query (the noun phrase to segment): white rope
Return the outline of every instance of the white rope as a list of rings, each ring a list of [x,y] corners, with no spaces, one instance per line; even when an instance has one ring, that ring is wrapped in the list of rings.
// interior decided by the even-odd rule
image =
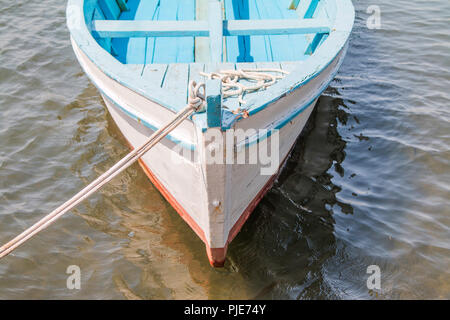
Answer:
[[[170,122],[163,126],[158,130],[154,132],[146,142],[128,154],[107,171],[66,202],[4,245],[0,249],[0,259],[7,255],[36,234],[46,228],[53,223],[59,218],[98,190],[116,176],[135,162],[192,114],[197,111],[202,111],[205,107],[205,84],[192,81],[189,84],[189,94],[188,103],[185,108],[180,111]],[[200,91],[203,87],[203,92]]]
[[[263,89],[264,89],[276,83],[277,79],[283,79],[282,75],[271,74],[271,73],[290,74],[287,71],[274,68],[259,68],[255,69],[221,70],[218,72],[214,72],[210,73],[200,72],[200,75],[207,77],[209,79],[220,79],[222,82],[222,93],[224,98],[235,96],[238,96],[238,100],[240,104],[246,104],[242,97],[247,93]],[[252,85],[245,85],[239,81],[243,79],[255,84]]]
[[[188,99],[188,106],[194,108],[196,112],[200,112],[205,110],[206,106],[205,89],[205,83],[201,83],[197,84],[195,81],[191,81],[189,84],[188,92],[189,90]],[[203,93],[199,90],[203,88]]]

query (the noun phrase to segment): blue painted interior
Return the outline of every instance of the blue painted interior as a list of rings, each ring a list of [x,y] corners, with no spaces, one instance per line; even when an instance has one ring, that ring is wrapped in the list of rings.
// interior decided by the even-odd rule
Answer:
[[[298,35],[232,36],[226,36],[224,58],[228,62],[294,61],[307,59],[325,39],[327,35]],[[100,45],[115,56],[119,61],[125,64],[183,63],[195,62],[195,44],[194,37],[149,37],[147,38],[137,38],[97,39]],[[116,0],[98,0],[94,19],[145,20],[195,20],[196,6],[196,0],[127,0],[129,11],[122,11]],[[225,19],[232,20],[287,19],[299,19],[297,12],[291,8],[292,0],[223,0],[225,12]],[[305,14],[304,18],[314,18],[320,9],[320,3],[327,0],[311,0]]]
[[[122,63],[131,64],[175,63],[186,63],[194,61],[194,37],[159,38],[149,37],[147,38],[122,38],[112,39],[113,48],[116,54],[116,58]],[[119,16],[119,20],[195,20],[195,0],[128,0],[129,11],[122,12]]]
[[[308,44],[308,39],[306,35],[275,35],[273,36],[249,36],[227,37],[226,41],[227,51],[227,61],[232,62],[285,61],[290,61],[303,60],[307,58],[305,54]],[[235,19],[237,20],[244,19],[256,20],[261,19],[300,19],[295,10],[289,9],[292,0],[224,0],[225,10],[225,18],[230,20]]]
[[[198,77],[199,66],[208,72],[217,70],[219,65],[209,63],[203,64],[180,64],[176,63],[144,65],[127,65],[122,63],[114,57],[120,55],[120,47],[115,40],[97,38],[92,29],[92,20],[105,19],[103,12],[99,9],[98,0],[68,0],[67,13],[67,24],[75,47],[80,50],[107,76],[148,99],[153,101],[174,112],[185,106],[186,96],[187,78]],[[295,64],[294,68],[290,70],[289,62],[280,62],[279,66],[287,67],[291,73],[268,89],[246,99],[246,103],[240,106],[241,112],[233,113],[226,108],[222,108],[222,130],[232,127],[234,123],[244,119],[243,115],[244,111],[251,117],[286,95],[304,85],[317,76],[333,61],[343,52],[353,26],[355,12],[351,0],[320,0],[313,18],[326,18],[330,23],[331,31],[329,35],[322,37],[314,53],[308,57],[307,63]],[[196,113],[191,117],[196,126],[205,131],[208,126],[206,113]],[[314,0],[300,0],[298,4],[297,15],[301,16],[306,13],[310,4]],[[224,63],[225,68],[240,67],[240,63]],[[264,67],[264,63],[269,64],[276,62],[263,62],[254,64],[250,63],[245,66],[259,66]],[[123,48],[122,55],[128,52],[131,40]],[[132,17],[137,15],[138,10],[131,10],[127,13]],[[122,106],[131,114],[135,114],[134,108]],[[86,24],[79,24],[80,15]],[[160,79],[156,81],[148,80],[154,77]],[[132,0],[126,1],[131,8]],[[262,36],[266,44],[268,37]],[[121,12],[122,18],[126,12]],[[178,81],[169,81],[172,78]],[[136,6],[141,3],[136,1]],[[147,42],[145,38],[145,47]]]

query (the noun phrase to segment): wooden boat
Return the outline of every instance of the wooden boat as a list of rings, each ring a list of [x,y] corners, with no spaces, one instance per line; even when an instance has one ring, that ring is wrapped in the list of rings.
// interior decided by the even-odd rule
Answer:
[[[211,266],[223,266],[228,245],[240,230],[254,208],[271,186],[321,94],[336,74],[345,56],[348,40],[354,21],[354,9],[350,0],[95,0],[68,0],[67,19],[74,51],[82,67],[101,94],[111,115],[132,148],[136,148],[188,103],[188,84],[191,80],[206,81],[206,111],[196,113],[186,120],[139,160],[144,171],[166,199],[204,242]],[[268,88],[248,93],[240,99],[236,96],[224,97],[221,80],[206,79],[200,72],[216,72],[223,70],[262,70],[266,73],[285,74]],[[258,159],[255,163],[240,163],[235,159],[251,159],[264,144],[278,146],[270,164],[276,168],[268,174],[261,174],[267,164]],[[227,143],[215,144],[208,137],[219,132],[224,142],[229,132],[246,132],[241,139],[235,135]],[[211,153],[217,153],[223,161],[206,161]]]

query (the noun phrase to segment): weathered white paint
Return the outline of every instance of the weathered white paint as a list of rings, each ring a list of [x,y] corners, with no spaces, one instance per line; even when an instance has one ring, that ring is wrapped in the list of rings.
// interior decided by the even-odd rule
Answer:
[[[72,39],[72,44],[75,53],[84,71],[102,93],[109,97],[119,105],[131,111],[142,120],[153,124],[158,128],[172,119],[175,113],[167,108],[161,108],[160,105],[137,93],[107,76],[91,61]],[[188,144],[196,144],[195,131],[193,121],[186,121],[169,134],[173,137]],[[166,141],[167,139],[162,140]]]
[[[195,162],[174,149],[176,144],[168,139],[165,139],[142,157],[143,161],[165,188],[178,202],[203,231],[208,246],[212,248],[222,248],[226,246],[230,230],[261,189],[265,186],[271,177],[261,174],[261,164],[206,164],[205,161]],[[134,92],[130,89],[118,83],[101,72],[78,47],[76,43],[72,42],[76,54],[85,71],[100,91],[114,120],[125,137],[134,148],[144,142],[153,131],[128,115],[118,106],[123,104],[150,123],[162,124],[174,115],[170,110]],[[254,115],[235,124],[235,128],[250,129],[272,128],[294,111],[308,102],[306,109],[281,127],[279,138],[280,146],[278,167],[287,155],[304,126],[315,104],[318,94],[334,75],[345,53],[341,53],[324,71],[305,85],[298,88]],[[190,121],[186,121],[172,133],[178,139],[195,145],[201,159],[205,158],[209,129],[204,132]],[[248,152],[255,152],[255,148],[249,147]],[[270,144],[272,137],[268,137],[266,142]],[[246,152],[244,147],[240,152]],[[227,150],[223,150],[224,157]],[[177,160],[175,165],[173,159]]]

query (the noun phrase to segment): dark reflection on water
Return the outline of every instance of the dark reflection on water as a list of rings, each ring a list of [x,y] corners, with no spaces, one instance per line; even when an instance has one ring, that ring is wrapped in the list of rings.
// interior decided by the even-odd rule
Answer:
[[[335,194],[340,189],[332,183],[328,171],[333,166],[338,166],[345,158],[345,142],[341,139],[336,129],[338,118],[345,118],[342,99],[324,96],[319,101],[304,131],[298,141],[279,180],[257,208],[238,236],[231,244],[225,269],[211,269],[207,262],[203,244],[150,183],[137,165],[107,186],[102,193],[77,210],[77,214],[85,220],[89,226],[118,240],[123,246],[119,251],[124,258],[124,263],[112,264],[112,280],[117,290],[127,298],[137,299],[204,298],[298,298],[317,296],[317,292],[309,294],[306,288],[318,286],[322,287],[320,271],[322,263],[335,253],[334,221],[331,209],[333,205],[339,205],[351,211],[351,206],[338,201]],[[84,178],[77,163],[97,163],[95,172],[101,172],[123,154],[123,148],[111,148],[99,159],[95,160],[98,154],[93,148],[101,144],[102,138],[100,134],[97,141],[93,141],[78,162],[74,162],[73,171],[84,180],[93,179],[92,172]],[[126,143],[110,116],[106,115],[108,136],[114,138],[119,145]],[[75,139],[83,138],[83,123],[79,123]],[[332,297],[331,291],[321,287],[320,296]]]
[[[341,107],[345,107],[343,99],[330,96],[322,96],[297,142],[278,181],[258,206],[230,248],[230,259],[239,266],[239,271],[248,274],[253,281],[268,284],[253,298],[289,298],[289,299],[334,297],[332,291],[322,279],[321,271],[323,263],[330,257],[334,255],[336,250],[336,240],[334,234],[333,206],[338,205],[350,214],[353,210],[350,204],[342,203],[336,199],[336,193],[340,191],[340,187],[333,184],[329,170],[333,167],[339,174],[343,174],[341,164],[345,157],[345,142],[336,130],[338,121],[345,121],[347,114]],[[331,88],[327,92],[337,91]]]
[[[332,206],[339,205],[345,213],[353,212],[352,205],[338,201],[335,194],[341,189],[332,183],[329,169],[334,168],[340,174],[344,173],[340,165],[345,158],[345,143],[336,129],[338,122],[345,122],[347,117],[343,100],[325,94],[319,101],[274,187],[261,202],[230,247],[228,260],[225,269],[211,269],[207,263],[203,244],[154,188],[137,166],[119,181],[105,188],[104,195],[94,206],[86,208],[83,217],[91,227],[118,238],[127,239],[127,243],[121,251],[125,259],[139,269],[139,280],[126,272],[118,271],[114,273],[113,280],[117,288],[125,297],[136,299],[205,298],[333,298],[337,297],[323,280],[321,268],[325,261],[335,254],[336,244]],[[126,144],[112,119],[107,115],[108,134]],[[327,94],[337,93],[336,89],[329,88]],[[104,208],[112,208],[112,214]]]

